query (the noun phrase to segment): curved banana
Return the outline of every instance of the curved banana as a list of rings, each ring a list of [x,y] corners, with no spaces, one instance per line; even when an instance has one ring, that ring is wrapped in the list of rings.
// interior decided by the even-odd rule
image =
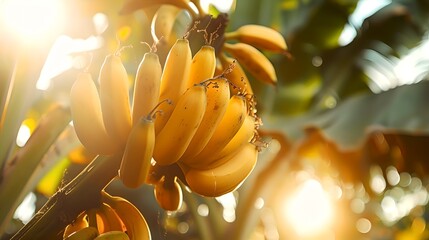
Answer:
[[[123,229],[123,225],[121,220],[114,210],[106,203],[102,203],[100,207],[96,209],[97,221],[97,226],[100,234],[103,233],[111,231],[122,231]]]
[[[82,213],[78,215],[76,219],[71,223],[67,225],[65,229],[63,234],[63,238],[65,238],[74,233],[75,232],[79,231],[81,229],[88,227],[88,221],[86,220],[86,216],[87,216],[85,212],[82,212]]]
[[[132,117],[133,125],[136,125],[140,120],[140,118],[146,116],[158,104],[159,98],[161,76],[162,72],[162,68],[157,54],[152,52],[148,52],[150,53],[145,53],[143,58],[139,65],[136,76],[133,97],[132,113]]]
[[[200,49],[195,55],[192,60],[192,63],[190,69],[190,73],[188,82],[187,86],[188,88],[205,80],[212,78],[214,74],[216,67],[216,59],[215,50],[212,46],[204,45]]]
[[[172,46],[176,40],[178,38],[173,30],[174,24],[176,20],[177,16],[182,9],[176,6],[172,5],[161,5],[156,12],[152,19],[151,26],[151,32],[154,42],[159,42],[168,46]]]
[[[226,72],[225,76],[230,82],[232,86],[231,88],[230,86],[231,94],[233,95],[240,94],[244,94],[253,95],[253,91],[250,83],[245,72],[244,71],[238,61],[234,60],[234,59],[229,57],[224,54],[221,54],[219,58],[222,65],[223,69],[230,69],[232,70]]]
[[[222,118],[220,122],[217,126],[212,136],[202,151],[194,157],[190,159],[185,160],[187,165],[194,167],[200,167],[208,164],[207,161],[213,155],[217,153],[223,149],[231,140],[240,129],[248,114],[246,103],[246,99],[240,95],[233,95],[230,99],[225,113]]]
[[[236,40],[253,46],[262,49],[275,52],[283,52],[287,50],[287,46],[284,37],[277,31],[271,28],[265,26],[253,24],[245,25],[240,27],[236,30],[232,32],[227,32],[224,36],[226,40]]]
[[[97,236],[94,240],[130,240],[129,236],[124,232],[120,231],[110,231],[101,234]]]
[[[207,103],[206,88],[204,85],[195,85],[187,90],[178,101],[168,121],[160,133],[156,137],[155,145],[153,155],[153,157],[159,165],[163,166],[172,164],[179,160],[189,145],[189,144],[196,132],[203,118],[206,108]]]
[[[123,223],[126,229],[128,235],[131,240],[150,240],[151,238],[150,230],[148,225],[142,214],[140,212],[134,205],[127,200],[121,197],[113,196],[102,190],[102,200],[112,207]]]
[[[163,177],[156,185],[155,183],[154,192],[155,198],[158,203],[160,207],[167,211],[177,211],[180,207],[182,203],[183,199],[183,195],[182,190],[178,182],[176,177],[172,178]]]
[[[154,122],[150,113],[149,116],[142,118],[132,129],[127,141],[119,171],[119,177],[122,181],[124,185],[130,188],[138,188],[144,183],[149,172],[155,143],[155,133]]]
[[[224,43],[224,49],[234,57],[238,60],[238,62],[244,66],[246,70],[250,72],[255,78],[263,82],[274,85],[277,83],[277,78],[275,70],[272,64],[268,58],[263,54],[259,50],[252,46],[244,43],[238,43],[232,44]]]
[[[232,191],[238,188],[252,171],[257,161],[258,151],[256,147],[251,143],[247,143],[241,150],[231,156],[221,165],[211,168],[203,170],[189,167],[184,164],[179,164],[183,171],[189,187],[192,191],[198,194],[209,197],[217,197]]]
[[[90,74],[86,72],[78,75],[77,79],[72,86],[70,94],[70,105],[74,127],[77,135],[80,141],[89,152],[105,155],[109,155],[115,153],[118,148],[112,138],[107,134],[103,120],[100,101],[98,92],[94,82]]]
[[[158,134],[164,126],[169,118],[178,100],[182,94],[186,91],[187,83],[189,76],[190,72],[190,68],[192,60],[192,55],[188,39],[178,39],[170,50],[166,60],[161,78],[160,96],[159,100],[169,99],[174,103],[171,105],[164,105],[159,108],[163,113],[156,118],[155,122],[156,134]]]
[[[129,100],[129,89],[128,76],[125,68],[119,56],[115,55],[108,55],[101,67],[99,76],[100,86],[100,95],[103,119],[106,127],[107,132],[110,136],[118,141],[121,147],[125,144],[131,127],[131,118]]]
[[[99,234],[97,229],[93,227],[85,227],[64,238],[64,240],[92,240],[98,236],[98,234]]]
[[[202,151],[214,133],[217,127],[226,111],[230,97],[229,83],[227,79],[222,78],[218,78],[207,82],[207,90],[206,94],[207,98],[207,104],[205,112],[200,124],[188,147],[183,155],[181,159],[186,162],[186,160],[192,158]]]

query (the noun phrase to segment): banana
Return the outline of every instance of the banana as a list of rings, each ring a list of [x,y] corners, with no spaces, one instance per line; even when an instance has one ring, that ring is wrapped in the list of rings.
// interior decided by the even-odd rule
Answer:
[[[232,96],[233,95],[240,94],[253,95],[253,91],[249,81],[246,74],[239,63],[235,60],[234,59],[229,57],[224,54],[221,54],[219,59],[222,65],[223,69],[232,69],[225,73],[225,77],[229,80],[232,86],[233,87],[230,87]]]
[[[248,114],[246,103],[246,99],[240,95],[233,95],[230,99],[225,113],[222,118],[220,122],[217,126],[212,136],[202,151],[194,157],[190,159],[185,160],[187,165],[194,167],[199,167],[203,166],[207,164],[207,160],[213,155],[217,153],[223,149],[231,140],[240,129]]]
[[[151,238],[150,230],[148,225],[142,214],[140,212],[134,205],[127,200],[121,197],[113,196],[102,190],[102,198],[103,202],[105,202],[114,209],[116,213],[122,221],[126,229],[127,234],[131,240],[150,240]]]
[[[218,166],[203,170],[189,167],[184,164],[179,164],[184,174],[189,187],[192,191],[203,196],[212,197],[217,197],[235,190],[239,187],[252,171],[257,161],[258,151],[256,147],[251,143],[247,143],[242,149]]]
[[[196,85],[188,89],[181,97],[178,101],[168,121],[160,133],[156,137],[155,145],[153,155],[153,157],[158,165],[164,166],[172,164],[179,160],[189,145],[189,144],[196,132],[203,118],[206,108],[207,102],[206,89],[205,85],[199,84],[201,85]]]
[[[97,229],[93,227],[85,227],[81,229],[64,238],[64,240],[92,240],[98,236],[98,234],[99,234]]]
[[[178,39],[170,50],[166,60],[161,78],[160,95],[160,100],[169,99],[173,102],[173,105],[164,105],[159,108],[164,113],[156,118],[155,123],[156,134],[158,134],[164,126],[169,118],[175,106],[177,101],[180,97],[186,90],[188,78],[189,78],[191,62],[192,62],[192,55],[188,39]]]
[[[111,231],[122,231],[123,229],[123,225],[121,220],[114,210],[106,203],[102,203],[100,207],[96,209],[98,210],[96,212],[97,220],[97,224],[99,232],[99,233],[103,233]]]
[[[160,207],[167,211],[177,211],[180,207],[182,203],[183,197],[182,189],[177,181],[177,177],[166,178],[168,177],[163,177],[156,185],[155,183],[154,192],[155,198],[158,203]]]
[[[77,135],[80,141],[89,152],[105,155],[109,155],[115,153],[118,148],[112,138],[107,134],[103,120],[100,101],[98,92],[94,82],[90,74],[86,72],[78,75],[71,89],[70,96],[70,105],[74,127]]]
[[[161,5],[156,12],[153,18],[152,17],[151,30],[152,37],[155,42],[159,42],[168,46],[172,46],[176,40],[177,37],[173,30],[173,27],[176,20],[177,16],[182,9],[179,8],[173,5]]]
[[[205,168],[221,165],[224,161],[228,160],[228,156],[234,155],[238,151],[248,143],[254,138],[257,126],[257,122],[254,116],[248,115],[239,130],[228,144],[220,151],[211,156],[205,161],[207,164],[200,167]]]
[[[239,63],[243,65],[247,71],[248,71],[257,79],[265,83],[276,85],[277,81],[277,78],[275,70],[272,64],[268,58],[263,54],[259,50],[252,46],[244,43],[237,43],[233,44],[225,43],[224,46],[224,50],[231,54],[235,58],[237,59]]]
[[[139,122],[140,118],[147,115],[157,105],[159,98],[161,76],[162,72],[162,68],[157,53],[150,52],[145,54],[142,60],[139,65],[136,76],[133,96],[132,117],[133,125],[135,125]]]
[[[201,123],[191,141],[188,148],[186,150],[181,159],[186,162],[187,159],[190,159],[200,153],[206,145],[214,133],[217,127],[226,111],[230,97],[229,82],[224,78],[220,78],[207,81],[207,104],[205,112]]]
[[[192,60],[192,63],[190,69],[190,73],[187,86],[188,88],[205,80],[212,78],[214,74],[216,67],[216,59],[215,50],[212,46],[204,45],[200,49],[195,55]]]
[[[122,181],[124,185],[130,188],[138,188],[144,183],[151,167],[151,161],[154,149],[155,141],[155,131],[153,118],[151,112],[147,117],[143,117],[132,129],[127,141],[119,171],[119,177]]]
[[[106,127],[107,133],[113,138],[117,140],[121,147],[125,144],[131,127],[131,117],[129,101],[129,91],[128,76],[125,68],[122,63],[121,58],[117,55],[108,55],[105,60],[100,70],[99,78],[100,84],[100,95],[103,119]]]
[[[236,30],[232,32],[228,32],[224,34],[225,40],[237,40],[244,43],[248,44],[261,49],[276,52],[283,52],[287,50],[287,46],[284,37],[280,33],[273,29],[262,25],[248,24],[250,25],[244,25],[240,27]]]
[[[75,232],[79,231],[79,230],[89,226],[88,223],[87,219],[86,221],[86,216],[87,216],[85,212],[82,212],[82,213],[78,215],[76,219],[71,223],[67,225],[65,229],[63,234],[63,238],[65,238],[74,233]]]
[[[94,240],[130,240],[129,236],[124,232],[120,231],[108,231],[110,232],[103,233],[97,236]]]

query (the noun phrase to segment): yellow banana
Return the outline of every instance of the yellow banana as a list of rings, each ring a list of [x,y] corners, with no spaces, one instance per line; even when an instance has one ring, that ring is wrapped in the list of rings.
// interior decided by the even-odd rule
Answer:
[[[97,229],[93,227],[85,227],[64,238],[64,240],[92,240],[98,236],[98,234],[99,234]]]
[[[204,45],[200,49],[195,55],[192,60],[192,63],[190,69],[190,73],[188,82],[187,87],[191,87],[195,84],[198,84],[203,81],[212,78],[214,74],[216,67],[216,59],[215,50],[212,46]]]
[[[155,183],[154,192],[155,198],[158,203],[160,207],[167,211],[177,211],[180,207],[182,203],[183,195],[182,190],[178,182],[176,177],[169,178],[163,177],[156,185]]]
[[[79,231],[79,230],[89,226],[88,223],[87,219],[86,221],[86,216],[87,216],[85,212],[82,212],[82,213],[78,215],[76,219],[71,223],[67,225],[65,229],[63,234],[63,238],[65,238],[74,233],[75,232]]]
[[[159,100],[160,84],[162,69],[157,53],[150,52],[145,54],[139,66],[137,71],[134,89],[132,111],[132,117],[133,125],[135,125],[139,122],[140,118],[147,115],[151,110],[155,108]]]
[[[131,240],[150,240],[151,236],[149,228],[147,223],[143,216],[137,208],[131,203],[127,200],[121,197],[113,196],[109,195],[106,191],[102,191],[102,196],[103,202],[105,202],[114,209],[116,213],[122,221],[126,229],[127,234]]]
[[[72,86],[70,94],[70,104],[74,128],[80,141],[89,152],[105,155],[110,155],[117,151],[118,147],[110,136],[107,134],[103,120],[100,101],[98,92],[94,82],[90,74],[85,72],[78,75],[77,79]]]
[[[208,163],[200,167],[205,169],[211,167],[220,165],[229,158],[227,156],[233,155],[252,140],[255,134],[256,130],[256,126],[257,122],[254,116],[248,115],[239,130],[227,145],[220,151],[211,156],[204,162]]]
[[[214,133],[217,127],[226,111],[230,97],[229,82],[223,78],[207,81],[207,90],[206,94],[207,98],[207,104],[205,112],[201,123],[191,141],[188,148],[186,150],[181,159],[186,162],[187,159],[190,159],[200,153],[206,145]]]
[[[122,181],[124,185],[130,188],[138,188],[144,183],[149,172],[155,143],[155,133],[154,122],[150,113],[148,116],[141,119],[132,129],[127,141],[119,171],[119,177]]]
[[[94,239],[95,240],[130,240],[129,236],[124,232],[120,231],[110,231],[101,234]]]
[[[122,147],[126,142],[131,126],[131,118],[129,100],[129,91],[128,76],[125,68],[119,56],[115,55],[108,55],[105,60],[100,70],[99,78],[100,82],[100,97],[103,117],[107,132],[111,137],[117,140]]]
[[[152,17],[151,30],[152,37],[155,42],[159,42],[168,46],[172,46],[176,40],[178,38],[173,30],[174,24],[176,20],[177,16],[182,9],[179,8],[173,5],[161,5],[156,12],[153,18]]]
[[[156,137],[154,152],[153,157],[159,165],[163,166],[172,164],[179,160],[189,145],[189,144],[196,132],[202,120],[206,109],[207,99],[205,86],[200,84],[201,85],[196,85],[188,89],[181,97],[178,101],[168,121],[160,133]]]
[[[237,40],[244,43],[248,44],[261,49],[276,52],[283,52],[287,50],[287,46],[284,37],[277,31],[271,28],[260,25],[251,24],[247,25],[243,25],[236,30],[232,32],[227,32],[224,36],[226,40]]]
[[[221,63],[224,70],[228,69],[232,69],[231,70],[227,70],[225,77],[230,81],[232,86],[230,87],[231,93],[232,95],[241,94],[253,95],[253,91],[249,81],[246,74],[239,63],[239,62],[229,57],[224,54],[221,54],[220,58],[219,58]]]
[[[97,219],[97,224],[99,232],[99,233],[103,233],[111,231],[122,231],[123,229],[123,225],[120,218],[119,217],[113,209],[106,203],[102,203],[100,207],[96,209],[98,210],[96,211]]]
[[[194,192],[201,195],[209,197],[217,197],[232,191],[238,188],[252,171],[257,161],[258,151],[256,147],[251,143],[247,143],[244,147],[222,164],[218,166],[204,170],[200,169],[191,168],[182,163],[180,165],[185,175],[186,180],[190,189]]]
[[[212,136],[204,148],[201,152],[191,159],[186,159],[186,164],[192,167],[197,167],[203,166],[207,163],[207,159],[210,159],[211,156],[217,153],[223,149],[231,140],[239,130],[241,127],[248,114],[247,111],[246,100],[243,96],[239,95],[233,95],[230,99],[228,103],[227,109],[220,122],[217,126]]]
[[[156,118],[155,122],[156,134],[158,134],[164,126],[169,118],[177,102],[180,97],[186,90],[188,78],[189,78],[191,62],[192,62],[192,55],[188,39],[178,39],[171,49],[168,55],[166,60],[161,78],[160,96],[160,100],[169,99],[173,102],[173,105],[164,105],[159,108],[163,113]]]
[[[223,48],[234,57],[238,60],[238,62],[244,66],[246,70],[250,72],[255,78],[265,83],[271,84],[275,85],[277,82],[277,78],[275,70],[272,64],[268,58],[263,54],[259,50],[252,46],[244,43],[237,43],[233,44],[225,43]]]

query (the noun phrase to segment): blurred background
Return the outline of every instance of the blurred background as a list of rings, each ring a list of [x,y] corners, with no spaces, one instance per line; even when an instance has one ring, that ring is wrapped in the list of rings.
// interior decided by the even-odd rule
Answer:
[[[206,1],[200,2],[206,11],[215,15],[221,12],[228,13],[229,21],[226,31],[232,31],[245,24],[258,24],[272,27],[282,33],[288,45],[288,54],[266,53],[276,68],[278,79],[277,87],[268,86],[249,77],[258,103],[258,113],[264,123],[261,130],[270,146],[261,152],[258,164],[252,174],[238,190],[217,198],[206,198],[184,191],[184,201],[180,211],[169,213],[159,208],[153,196],[153,186],[144,186],[136,190],[128,190],[118,181],[113,181],[106,189],[113,194],[124,196],[139,207],[149,223],[153,239],[216,239],[229,235],[244,239],[341,239],[389,239],[406,240],[429,239],[428,185],[429,163],[429,43],[428,38],[429,16],[429,0],[236,0]],[[148,48],[140,42],[152,43],[151,26],[153,10],[133,7],[133,0],[0,0],[0,113],[9,94],[9,79],[16,75],[25,80],[20,86],[25,90],[20,107],[16,109],[15,127],[18,133],[13,148],[18,149],[24,146],[47,107],[54,101],[67,106],[70,88],[77,74],[86,68],[96,77],[105,56],[118,48],[118,39],[122,46],[133,46],[122,51],[122,58],[132,83],[139,62]],[[69,136],[69,141],[61,154],[50,157],[49,164],[40,171],[20,198],[20,204],[2,239],[7,239],[27,222],[33,215],[60,186],[78,174],[93,157],[84,151],[75,137]],[[178,17],[173,29],[179,35],[184,33],[192,18],[184,10]]]

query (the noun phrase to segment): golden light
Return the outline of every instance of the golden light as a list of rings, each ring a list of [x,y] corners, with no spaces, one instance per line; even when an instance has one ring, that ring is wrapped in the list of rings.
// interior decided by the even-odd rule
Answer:
[[[4,0],[2,3],[1,14],[2,18],[1,20],[9,32],[16,35],[24,42],[32,42],[36,40],[43,40],[45,36],[57,31],[62,22],[61,18],[62,14],[61,1],[55,0]]]
[[[296,191],[291,196],[289,200],[285,203],[284,212],[285,216],[290,225],[294,228],[297,234],[301,236],[310,236],[318,234],[331,224],[333,216],[333,207],[329,195],[318,181],[314,179],[308,179],[300,185]]]

